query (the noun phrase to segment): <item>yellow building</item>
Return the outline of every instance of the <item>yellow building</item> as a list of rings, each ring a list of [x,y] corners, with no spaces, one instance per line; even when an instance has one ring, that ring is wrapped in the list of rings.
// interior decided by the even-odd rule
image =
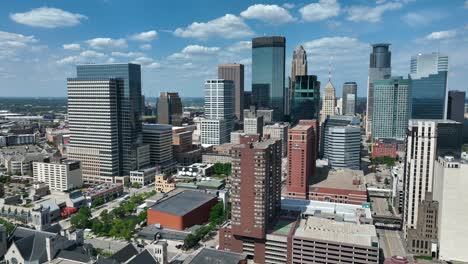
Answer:
[[[157,174],[155,177],[155,188],[156,192],[161,192],[166,193],[171,191],[175,189],[176,187],[175,183],[174,183],[170,177],[166,177],[165,175],[161,174]]]

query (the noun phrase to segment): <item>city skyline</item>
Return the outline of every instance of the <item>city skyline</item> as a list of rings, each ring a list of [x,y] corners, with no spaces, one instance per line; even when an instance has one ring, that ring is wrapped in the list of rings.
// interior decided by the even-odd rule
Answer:
[[[2,24],[0,31],[0,79],[3,83],[1,93],[10,96],[30,96],[61,97],[66,96],[66,77],[71,76],[76,64],[91,62],[99,63],[112,62],[134,62],[142,65],[142,89],[145,96],[156,97],[161,91],[170,90],[179,92],[182,97],[202,97],[204,80],[216,77],[216,65],[220,63],[245,63],[245,91],[251,91],[251,38],[265,35],[281,35],[287,38],[285,76],[289,75],[291,58],[295,47],[300,44],[304,46],[309,60],[309,74],[317,75],[321,83],[326,83],[328,62],[332,56],[333,79],[339,95],[343,82],[354,81],[358,83],[358,97],[366,96],[368,57],[372,43],[388,42],[392,44],[392,74],[406,76],[410,73],[409,64],[412,55],[439,51],[450,57],[448,90],[467,90],[465,77],[467,48],[464,44],[468,31],[464,1],[434,1],[422,3],[418,1],[352,1],[326,1],[322,0],[296,4],[280,1],[262,4],[251,1],[239,3],[219,3],[215,1],[205,1],[194,3],[184,3],[188,10],[198,10],[198,15],[171,16],[167,11],[180,6],[179,2],[134,5],[109,1],[81,5],[53,2],[42,6],[33,2],[0,4],[0,20]],[[115,12],[126,9],[128,19],[124,17],[121,21],[101,16],[102,12]],[[313,32],[303,32],[302,27],[314,27]],[[131,19],[138,16],[140,20]]]

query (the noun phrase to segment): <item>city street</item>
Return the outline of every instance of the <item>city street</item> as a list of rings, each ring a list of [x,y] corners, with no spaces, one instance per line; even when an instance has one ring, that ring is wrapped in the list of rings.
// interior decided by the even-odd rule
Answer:
[[[387,258],[393,256],[407,256],[406,250],[405,249],[403,245],[403,241],[401,237],[402,236],[401,231],[391,230],[377,229],[377,232],[379,236],[380,246],[382,249],[384,253],[384,257]]]

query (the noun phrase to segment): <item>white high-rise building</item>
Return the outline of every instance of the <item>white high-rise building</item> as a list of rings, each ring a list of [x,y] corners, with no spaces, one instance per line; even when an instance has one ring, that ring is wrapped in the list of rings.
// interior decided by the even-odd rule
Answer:
[[[234,85],[233,81],[220,79],[214,79],[205,81],[205,112],[204,119],[201,120],[201,144],[212,145],[216,145],[229,142],[230,133],[233,129],[234,111]]]
[[[462,141],[462,125],[457,122],[449,120],[429,120],[413,119],[409,121],[407,140],[407,147],[405,167],[405,182],[404,180],[405,197],[404,220],[403,219],[405,237],[408,229],[416,229],[418,217],[418,208],[421,201],[425,199],[426,192],[433,192],[434,164],[438,156],[442,156],[450,154],[460,156]]]
[[[282,155],[284,158],[287,154],[288,142],[287,144],[288,137],[288,133],[289,123],[274,123],[276,124],[269,125],[265,125],[263,128],[263,135],[266,136],[270,136],[270,138],[275,139],[281,140]]]
[[[118,176],[120,172],[119,153],[119,136],[118,107],[118,91],[123,87],[123,80],[110,78],[106,79],[88,79],[70,78],[67,80],[68,90],[68,115],[70,131],[70,145],[67,151],[69,159],[81,161],[83,177],[83,181],[88,182],[99,182],[103,181],[103,177],[109,177]]]
[[[411,57],[410,70],[410,74],[411,78],[416,79],[423,77],[427,77],[431,74],[436,74],[440,71],[448,71],[448,56],[436,52],[428,54],[419,54]]]
[[[79,161],[69,160],[65,160],[60,163],[33,162],[33,178],[35,182],[40,182],[44,183],[49,186],[49,189],[55,191],[68,191],[73,189],[82,187],[82,172],[81,165]]]
[[[465,189],[468,185],[468,162],[451,156],[439,157],[435,163],[434,176],[433,199],[437,201],[439,205],[437,221],[438,225],[439,259],[450,261],[468,262],[468,251],[465,249],[468,244],[468,213],[465,208],[468,208],[468,194]]]
[[[261,136],[263,133],[263,125],[264,121],[263,120],[263,116],[259,116],[255,117],[250,117],[244,118],[244,133],[250,135],[260,134]]]
[[[329,116],[334,116],[335,114],[336,100],[335,94],[335,89],[330,80],[330,78],[327,84],[324,89],[323,103],[322,106],[321,120],[322,122]]]

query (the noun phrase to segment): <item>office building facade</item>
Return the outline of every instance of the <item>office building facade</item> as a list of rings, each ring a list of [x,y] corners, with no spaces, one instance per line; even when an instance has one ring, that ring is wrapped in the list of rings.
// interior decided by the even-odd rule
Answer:
[[[101,182],[103,177],[111,177],[121,175],[121,163],[120,138],[121,138],[119,126],[118,94],[123,90],[123,80],[119,79],[90,79],[70,78],[67,80],[68,92],[68,116],[70,132],[70,144],[67,151],[69,159],[81,161],[83,181],[96,183]]]
[[[379,80],[374,81],[373,86],[373,91],[374,95],[373,100],[373,106],[372,135],[373,139],[378,139],[383,138],[403,140],[406,135],[406,131],[411,112],[411,90],[410,81],[401,77],[392,77],[391,79]]]
[[[324,92],[322,104],[321,118],[321,122],[324,122],[327,117],[336,115],[335,114],[336,100],[336,92],[334,87],[332,84],[330,78],[327,84],[324,89]]]
[[[218,67],[218,79],[231,80],[234,84],[234,112],[237,120],[241,121],[243,120],[244,98],[244,64],[219,64]]]
[[[465,91],[462,91],[452,90],[448,92],[447,118],[448,119],[463,123],[464,121],[465,99],[466,95]]]
[[[172,145],[172,125],[156,124],[143,124],[143,143],[149,145],[150,153],[150,163],[154,166],[158,166],[161,170],[165,170],[174,166],[173,152]]]
[[[425,200],[425,196],[427,192],[433,192],[434,164],[438,156],[444,156],[448,155],[460,158],[462,137],[462,125],[457,122],[449,120],[431,120],[411,119],[409,122],[407,136],[406,140],[407,144],[405,166],[404,171],[405,175],[404,180],[405,200],[403,224],[406,238],[409,229],[416,229],[418,221],[418,208],[421,201]]]
[[[44,183],[48,186],[50,190],[55,191],[69,191],[78,188],[82,187],[82,174],[81,165],[79,161],[65,160],[59,163],[33,162],[33,176],[34,182],[40,182]]]
[[[286,196],[298,199],[307,199],[309,191],[309,186],[313,177],[315,172],[316,158],[315,154],[316,150],[316,143],[315,134],[316,120],[300,120],[299,123],[288,131],[288,165],[286,185]]]
[[[447,88],[448,66],[448,57],[439,53],[433,53],[429,54],[420,54],[411,57],[410,73],[412,90],[412,110],[411,119],[445,119],[447,115]]]
[[[297,124],[300,120],[319,119],[320,105],[320,83],[315,75],[297,75],[293,83],[293,91],[291,101],[291,107],[290,116],[292,124]]]
[[[372,52],[370,55],[369,69],[368,80],[367,105],[366,114],[366,133],[369,138],[371,134],[373,115],[374,85],[374,81],[377,80],[387,79],[391,77],[391,53],[389,49],[390,44],[386,43],[381,43],[377,44],[372,44]]]
[[[287,155],[288,141],[288,133],[289,123],[274,123],[276,124],[266,125],[263,128],[263,134],[264,136],[268,136],[272,139],[281,140],[282,157],[286,157]]]
[[[468,196],[466,193],[466,187],[468,184],[468,179],[467,175],[468,165],[467,161],[449,156],[439,157],[435,163],[434,176],[433,198],[438,201],[439,205],[437,220],[434,224],[437,224],[438,231],[439,259],[450,261],[468,262],[468,253],[465,245],[468,245],[468,226],[465,224],[468,220],[468,214],[465,209],[468,205]]]
[[[329,166],[333,168],[341,168],[360,169],[361,138],[361,131],[359,126],[335,126],[326,128],[324,139],[324,158],[328,160]]]
[[[161,92],[157,104],[157,115],[158,123],[160,124],[181,125],[182,121],[182,113],[183,109],[181,99],[177,92]]]
[[[342,99],[342,115],[355,115],[356,113],[357,88],[357,86],[356,82],[346,82],[343,84]]]
[[[139,144],[141,144],[142,118],[141,74],[141,66],[137,64],[125,63],[118,63],[114,64],[95,64],[77,65],[77,79],[96,78],[120,78],[123,82],[123,87],[117,95],[119,104],[117,109],[119,130],[119,146],[121,170],[121,175],[128,175],[130,171],[136,168],[137,164],[137,155],[136,151]]]
[[[263,135],[263,125],[264,121],[263,120],[263,116],[260,116],[256,117],[248,117],[244,118],[244,133],[248,135],[254,135],[256,134]]]
[[[295,86],[296,76],[306,76],[308,73],[307,55],[305,50],[302,45],[298,45],[294,51],[293,50],[293,54],[291,64],[291,74],[289,78],[289,87],[288,98],[289,102],[291,101],[294,95],[294,90]],[[287,114],[289,115],[291,109],[286,109]],[[289,103],[286,105],[293,106],[291,105],[293,104]]]
[[[285,51],[286,41],[285,37],[273,36],[271,37],[260,37],[252,39],[252,87],[253,99],[256,100],[257,107],[267,107],[274,110],[274,121],[281,121],[284,115],[285,81]]]
[[[201,121],[201,144],[217,145],[229,142],[230,133],[233,129],[234,113],[234,83],[229,80],[214,79],[205,81],[205,114]]]

